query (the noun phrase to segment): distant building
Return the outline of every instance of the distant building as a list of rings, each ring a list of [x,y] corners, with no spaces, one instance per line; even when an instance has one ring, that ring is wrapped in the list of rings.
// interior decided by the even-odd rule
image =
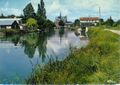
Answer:
[[[80,25],[81,27],[85,27],[96,26],[97,24],[98,22],[99,24],[99,17],[81,17],[80,20]]]
[[[62,20],[65,24],[65,27],[69,27],[72,23],[73,22],[67,21],[67,16],[63,16],[62,17],[61,12],[59,16],[55,18],[55,24],[57,28],[61,27],[59,26],[59,22]]]
[[[68,21],[65,23],[65,27],[71,27],[71,26],[73,23],[74,22]]]
[[[22,23],[21,18],[1,18],[0,21],[0,29],[14,29],[15,28],[22,29]]]

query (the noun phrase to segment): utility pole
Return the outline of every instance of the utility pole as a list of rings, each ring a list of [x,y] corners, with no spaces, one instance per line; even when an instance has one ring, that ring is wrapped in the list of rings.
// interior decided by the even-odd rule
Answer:
[[[100,21],[101,17],[101,7],[99,7],[99,25],[101,25],[101,19]]]

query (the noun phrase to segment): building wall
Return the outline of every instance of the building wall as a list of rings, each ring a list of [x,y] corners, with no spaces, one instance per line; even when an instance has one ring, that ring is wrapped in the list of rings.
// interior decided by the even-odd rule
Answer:
[[[96,26],[98,22],[99,24],[99,21],[97,20],[95,21],[80,21],[80,25],[81,27],[85,27]]]

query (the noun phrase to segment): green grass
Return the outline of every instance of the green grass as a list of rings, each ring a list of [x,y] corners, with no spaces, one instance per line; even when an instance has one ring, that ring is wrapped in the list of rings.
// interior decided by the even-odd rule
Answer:
[[[115,34],[111,32],[100,29],[90,29],[88,35],[89,33],[89,37],[90,41],[88,46],[84,48],[78,49],[74,51],[63,61],[59,61],[53,62],[51,61],[46,65],[42,68],[38,66],[36,68],[26,81],[26,83],[31,84],[89,84],[95,84],[116,83],[120,83],[120,61],[120,36]]]

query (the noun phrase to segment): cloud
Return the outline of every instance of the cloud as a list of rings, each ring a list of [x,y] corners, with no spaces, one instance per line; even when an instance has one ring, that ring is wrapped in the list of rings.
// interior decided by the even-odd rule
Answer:
[[[46,4],[47,15],[50,19],[54,20],[56,16],[58,16],[60,12],[63,13],[61,14],[65,16],[70,14],[70,12],[68,8],[66,8],[65,4],[61,4],[60,0],[53,0],[50,2],[45,2],[49,4]],[[46,1],[47,1],[48,0],[46,0]]]
[[[74,9],[81,9],[88,10],[86,9],[96,10],[97,9],[98,11],[98,7],[100,7],[104,10],[102,11],[107,11],[111,10],[111,8],[115,5],[117,5],[118,1],[117,3],[118,0],[74,0],[76,1],[71,0],[67,1],[69,0],[66,0],[65,3],[68,8],[70,7],[70,8],[74,7]],[[72,2],[72,6],[71,4]],[[116,3],[117,4],[115,4],[115,3]]]
[[[10,14],[21,15],[22,14],[22,10],[15,8],[1,8],[1,11],[5,14],[9,15]]]

